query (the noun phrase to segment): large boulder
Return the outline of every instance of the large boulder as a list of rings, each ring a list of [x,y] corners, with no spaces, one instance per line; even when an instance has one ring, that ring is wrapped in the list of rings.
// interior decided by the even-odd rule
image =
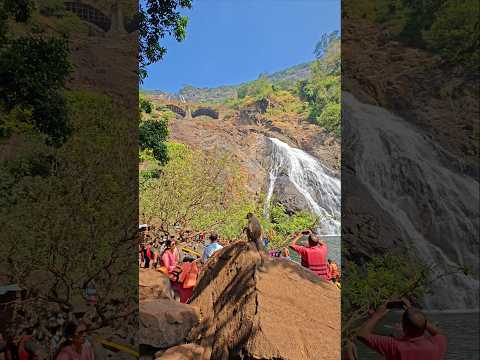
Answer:
[[[169,278],[167,276],[160,272],[149,269],[145,269],[141,268],[139,271],[139,300],[141,301],[151,299],[173,299],[173,293],[170,282]]]
[[[256,359],[271,360],[275,359],[290,360],[335,360],[340,358],[341,329],[340,306],[340,290],[334,285],[322,280],[312,272],[291,261],[264,257],[264,270],[257,270],[261,258],[254,245],[239,241],[224,248],[208,262],[195,290],[191,304],[198,307],[201,313],[201,322],[193,328],[187,340],[201,345],[211,352],[211,359]]]
[[[204,360],[203,356],[205,352],[205,348],[196,344],[190,343],[176,346],[171,348],[164,352],[159,356],[154,359],[158,360]]]
[[[298,212],[302,210],[308,210],[309,208],[308,202],[286,175],[281,175],[276,179],[273,195],[274,202],[280,204],[284,206],[288,214],[292,214]]]
[[[139,318],[138,343],[141,345],[146,345],[157,348],[163,349],[183,343],[190,330],[199,322],[199,314],[197,309],[190,305],[184,304],[169,300],[162,299],[160,300],[147,300],[140,303],[139,312]]]

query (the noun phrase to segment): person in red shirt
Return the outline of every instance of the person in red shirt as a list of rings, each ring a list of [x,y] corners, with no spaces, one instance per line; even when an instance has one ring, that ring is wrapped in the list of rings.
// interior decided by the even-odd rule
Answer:
[[[419,310],[412,307],[410,303],[407,299],[402,299],[405,310],[402,317],[402,326],[404,335],[398,338],[387,336],[378,335],[373,333],[375,326],[389,311],[386,303],[379,307],[371,317],[361,327],[357,333],[357,337],[370,348],[382,355],[387,360],[443,360],[445,356],[447,348],[447,338],[441,331],[428,321],[424,314]],[[430,336],[425,336],[427,331]]]
[[[329,280],[327,263],[328,247],[324,242],[320,240],[318,236],[314,234],[309,230],[302,232],[296,235],[290,244],[290,248],[297,252],[301,257],[301,264],[312,271],[323,279]],[[297,245],[297,241],[304,235],[308,236],[308,247]]]

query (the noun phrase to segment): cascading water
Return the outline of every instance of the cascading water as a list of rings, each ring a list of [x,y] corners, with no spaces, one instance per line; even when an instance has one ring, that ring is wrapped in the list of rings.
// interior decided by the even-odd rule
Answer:
[[[267,138],[271,145],[269,184],[265,206],[265,212],[267,212],[274,190],[276,181],[280,173],[285,173],[291,182],[299,192],[306,200],[311,210],[319,217],[320,221],[318,230],[321,235],[340,235],[340,208],[341,204],[340,197],[341,193],[340,188],[340,180],[328,169],[312,156],[299,149],[291,147],[285,143],[275,138]]]
[[[357,179],[366,186],[370,194],[384,211],[390,215],[397,224],[405,243],[404,248],[419,256],[425,263],[436,264],[439,273],[450,273],[454,267],[465,266],[477,271],[478,267],[479,183],[475,179],[456,173],[444,159],[452,158],[446,151],[404,120],[379,107],[360,103],[352,94],[345,93],[342,100],[344,115],[344,129],[347,133],[346,139],[352,139],[350,150],[354,157],[352,164]],[[469,277],[461,272],[445,277],[433,284],[433,296],[426,298],[426,307],[438,309],[464,309],[479,308],[478,297],[471,294],[478,294],[479,288],[478,273]]]

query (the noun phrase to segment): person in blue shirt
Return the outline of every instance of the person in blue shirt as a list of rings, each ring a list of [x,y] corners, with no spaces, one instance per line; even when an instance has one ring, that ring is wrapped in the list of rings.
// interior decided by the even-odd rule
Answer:
[[[202,262],[204,263],[217,251],[223,248],[223,246],[218,243],[218,236],[216,233],[212,233],[209,238],[211,243],[207,246],[206,246],[203,252],[202,258]]]
[[[269,240],[266,236],[263,240],[265,249],[268,249],[270,241]]]

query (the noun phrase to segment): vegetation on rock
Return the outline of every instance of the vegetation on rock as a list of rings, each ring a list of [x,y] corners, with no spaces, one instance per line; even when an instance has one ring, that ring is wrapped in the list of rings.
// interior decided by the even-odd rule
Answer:
[[[337,32],[324,35],[316,47],[315,52],[318,59],[312,66],[312,76],[310,80],[303,81],[298,84],[298,91],[300,98],[308,102],[309,106],[309,120],[319,125],[324,127],[339,137],[341,133],[341,100],[340,96],[341,90],[340,76],[341,72],[340,63],[340,38]]]
[[[479,29],[480,9],[476,0],[433,0],[423,1],[401,0],[378,0],[372,1],[366,0],[345,2],[345,12],[351,16],[368,19],[380,24],[385,28],[385,33],[392,39],[398,40],[407,45],[427,50],[439,55],[445,61],[451,65],[458,65],[463,66],[470,71],[477,71],[480,57],[479,42]]]

